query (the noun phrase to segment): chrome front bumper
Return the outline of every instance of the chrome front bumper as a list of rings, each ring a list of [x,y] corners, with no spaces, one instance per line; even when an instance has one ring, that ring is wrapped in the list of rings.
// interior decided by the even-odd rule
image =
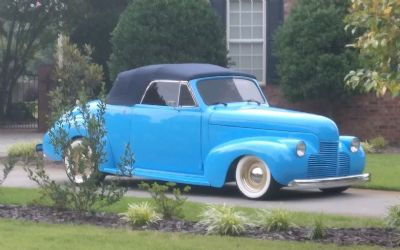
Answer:
[[[370,181],[370,176],[372,176],[368,173],[363,173],[365,174],[347,176],[343,177],[322,178],[320,179],[303,179],[295,180],[291,181],[288,185],[290,187],[313,189],[314,188],[332,188],[339,187],[350,186],[361,183]]]

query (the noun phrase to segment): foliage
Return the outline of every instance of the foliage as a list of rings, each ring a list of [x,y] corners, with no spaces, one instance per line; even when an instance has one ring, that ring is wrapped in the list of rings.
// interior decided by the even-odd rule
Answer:
[[[56,152],[64,157],[67,175],[70,181],[66,183],[59,183],[49,177],[42,161],[38,160],[35,169],[27,168],[30,179],[34,181],[40,186],[43,196],[49,198],[56,208],[67,208],[82,211],[91,211],[114,203],[121,199],[126,191],[126,187],[118,186],[117,179],[108,183],[100,182],[102,175],[99,171],[100,166],[106,161],[105,154],[105,142],[106,134],[104,117],[106,106],[103,100],[88,102],[88,96],[93,97],[93,87],[101,84],[102,74],[101,67],[91,63],[90,55],[82,55],[75,45],[69,45],[68,39],[63,39],[62,56],[60,61],[55,70],[59,85],[56,89],[51,92],[52,115],[53,119],[63,114],[61,118],[55,121],[53,128],[49,132],[50,141]],[[72,139],[69,135],[69,129],[74,128],[82,137],[80,146],[73,149],[71,145]],[[133,154],[131,150],[127,150],[121,159],[120,166],[132,166],[134,161],[133,155],[128,156],[125,154]],[[70,98],[79,97],[76,107],[71,109],[75,101]],[[120,171],[129,175],[125,168]],[[81,183],[77,183],[77,179],[81,179]]]
[[[285,22],[278,30],[276,35],[275,44],[276,54],[278,58],[277,72],[279,77],[279,82],[285,97],[292,101],[296,101],[306,99],[318,99],[324,101],[329,106],[340,98],[348,94],[343,80],[348,71],[353,68],[356,61],[356,53],[344,46],[351,41],[351,36],[344,31],[343,17],[345,16],[348,5],[348,1],[326,0],[298,0],[291,13]]]
[[[368,141],[369,140],[367,140],[361,143],[362,146],[365,152],[372,154],[376,153],[380,153],[388,146],[389,142],[382,136],[378,136]]]
[[[199,226],[205,226],[208,234],[233,235],[240,235],[245,230],[248,220],[242,213],[238,211],[233,207],[228,206],[224,204],[222,205],[208,205],[207,207],[200,216]]]
[[[391,228],[396,228],[400,229],[400,205],[395,205],[397,206],[392,206],[389,208],[389,212],[386,218],[386,225]]]
[[[75,13],[71,13],[68,18],[68,22],[66,25],[66,31],[70,33],[71,41],[78,45],[80,48],[84,48],[86,44],[90,45],[93,49],[92,58],[93,56],[93,61],[102,66],[104,70],[106,83],[109,83],[109,73],[107,61],[108,61],[111,53],[111,33],[118,23],[119,17],[123,10],[126,8],[128,0],[115,0],[111,1],[107,0],[73,0],[77,1],[77,5],[80,8],[76,8]]]
[[[384,149],[388,146],[389,142],[382,136],[378,136],[370,140],[370,142],[372,146],[375,150],[379,152],[380,151]]]
[[[164,219],[170,219],[176,217],[182,217],[182,207],[188,198],[182,196],[182,193],[186,193],[190,191],[190,187],[188,186],[184,187],[182,190],[175,185],[177,184],[169,182],[164,185],[155,182],[151,185],[147,183],[143,182],[139,184],[139,188],[146,190],[151,194],[151,196],[155,203],[156,211],[162,215]],[[172,197],[168,197],[165,192],[172,191]]]
[[[352,0],[350,11],[345,20],[347,23],[347,29],[352,29],[352,32],[358,34],[354,44],[349,45],[356,48],[359,52],[363,62],[362,68],[350,71],[346,78],[347,84],[354,88],[360,86],[367,91],[374,91],[381,96],[388,92],[395,96],[400,95],[400,1],[396,0]]]
[[[24,72],[27,62],[31,59],[33,55],[43,44],[47,44],[54,34],[54,29],[59,20],[60,14],[65,6],[60,0],[43,0],[35,2],[31,0],[5,0],[0,2],[0,117],[6,113],[11,102],[11,95],[12,91],[15,86],[18,79]]]
[[[160,220],[160,218],[153,207],[147,202],[139,202],[141,203],[129,204],[128,209],[128,211],[124,213],[121,213],[123,219],[129,222],[133,225],[135,226],[139,226],[148,225],[154,223],[159,220]]]
[[[314,240],[323,239],[325,236],[326,235],[324,222],[322,216],[317,216],[314,220],[313,225],[310,232],[309,237],[310,239]]]
[[[288,229],[291,223],[290,224],[290,219],[289,214],[286,210],[280,209],[278,209],[268,210],[265,209],[260,211],[257,215],[258,219],[257,220],[259,225],[269,231],[284,231]]]
[[[372,154],[376,153],[376,151],[374,147],[372,145],[368,140],[364,140],[366,141],[361,142],[361,145],[363,149],[366,153]]]
[[[80,51],[77,45],[70,43],[69,37],[64,36],[60,36],[55,59],[58,63],[54,70],[54,77],[57,83],[55,89],[50,91],[50,108],[53,113],[50,122],[52,123],[62,115],[73,107],[78,99],[87,98],[94,98],[102,87],[103,83],[103,71],[100,65],[93,63],[91,56],[92,50],[89,46],[85,46],[84,51]],[[84,94],[84,97],[79,96]]]
[[[36,143],[32,142],[30,143],[17,143],[12,145],[7,151],[7,156],[6,158],[1,160],[1,161],[4,166],[2,170],[2,175],[0,175],[0,185],[4,182],[8,175],[18,162],[22,162],[23,166],[25,167],[29,164],[36,162],[36,154],[35,149]]]
[[[30,161],[34,159],[36,154],[35,149],[36,144],[35,142],[31,142],[29,143],[26,142],[22,143],[18,143],[11,145],[7,152],[7,156],[10,158],[18,158],[23,159],[24,162]]]
[[[208,1],[188,0],[183,1],[179,0],[136,0],[131,2],[121,16],[118,24],[112,34],[112,54],[110,58],[110,71],[113,78],[120,72],[129,69],[151,64],[193,62],[211,63],[223,66],[227,66],[227,52],[225,38],[225,32],[220,23],[216,15],[211,8]]]

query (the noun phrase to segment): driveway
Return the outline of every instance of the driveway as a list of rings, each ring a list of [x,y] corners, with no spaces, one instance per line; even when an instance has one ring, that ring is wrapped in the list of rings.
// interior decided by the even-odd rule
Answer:
[[[303,190],[283,189],[280,193],[279,197],[273,200],[264,200],[254,201],[243,198],[237,190],[235,184],[231,183],[220,189],[193,186],[192,190],[188,196],[190,201],[212,203],[220,204],[224,203],[239,206],[261,208],[275,208],[279,207],[294,211],[319,212],[324,213],[344,215],[352,215],[374,217],[382,217],[386,215],[387,209],[390,205],[400,204],[400,192],[354,189],[350,189],[342,194],[334,195],[327,195],[317,190]],[[7,148],[14,143],[24,141],[39,141],[42,135],[40,133],[23,131],[10,131],[0,130],[0,156],[4,156]],[[10,173],[9,177],[2,185],[12,187],[36,187],[36,184],[29,180],[22,167],[18,167]],[[58,181],[66,181],[66,176],[61,164],[48,163],[45,168],[53,178]],[[124,180],[129,186],[128,196],[149,197],[147,193],[138,189],[137,185],[142,180],[135,178],[125,178]],[[108,179],[113,177],[107,177]]]

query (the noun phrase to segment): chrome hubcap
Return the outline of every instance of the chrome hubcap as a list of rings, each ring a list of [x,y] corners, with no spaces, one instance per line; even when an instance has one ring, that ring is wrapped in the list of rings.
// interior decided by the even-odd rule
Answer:
[[[74,141],[71,145],[71,151],[69,151],[67,155],[64,159],[67,173],[72,178],[74,182],[79,184],[84,182],[84,175],[87,179],[91,175],[92,169],[92,165],[90,159],[91,151],[89,148],[86,152],[82,144],[82,141],[78,140],[79,141]]]
[[[247,162],[243,169],[241,174],[243,183],[249,191],[254,192],[258,192],[264,188],[267,182],[267,174],[265,169],[260,161],[256,160],[252,160],[252,161]]]

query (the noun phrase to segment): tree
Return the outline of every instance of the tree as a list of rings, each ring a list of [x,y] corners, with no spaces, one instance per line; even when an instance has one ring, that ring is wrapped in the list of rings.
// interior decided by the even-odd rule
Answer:
[[[109,72],[107,63],[111,54],[111,33],[117,24],[120,15],[127,5],[127,0],[78,0],[74,0],[80,2],[75,5],[79,7],[74,13],[70,12],[68,18],[65,18],[65,31],[70,34],[71,41],[79,46],[82,50],[86,44],[90,45],[93,49],[92,57],[94,62],[101,65],[104,70],[106,83],[109,83]]]
[[[347,84],[354,88],[360,86],[367,91],[374,91],[379,95],[383,95],[388,92],[395,96],[400,96],[400,1],[396,0],[352,0],[350,11],[345,20],[347,23],[346,29],[352,29],[352,33],[360,33],[352,46],[359,50],[363,68],[350,71],[346,78]]]
[[[39,1],[25,0],[4,0],[0,2],[0,118],[5,114],[10,104],[12,91],[18,79],[24,72],[27,63],[37,49],[42,44],[48,44],[44,41],[49,39],[52,30],[51,28],[54,23],[57,23],[60,13],[65,6],[59,0],[43,0]]]
[[[103,84],[104,74],[101,65],[94,63],[91,56],[92,50],[90,46],[86,45],[84,49],[81,51],[76,44],[71,43],[69,37],[60,35],[56,53],[56,66],[53,72],[54,79],[57,83],[55,89],[50,91],[49,96],[51,100],[49,105],[52,112],[50,123],[52,123],[61,116],[76,105],[76,100],[81,99],[80,95],[83,93],[86,98],[95,99],[102,88]]]
[[[296,101],[306,99],[316,99],[324,101],[328,107],[332,107],[332,104],[347,93],[343,79],[349,70],[353,67],[356,60],[356,54],[344,46],[351,40],[351,35],[345,32],[343,20],[348,6],[348,1],[338,0],[299,0],[287,20],[278,31],[276,35],[275,47],[278,60],[277,71],[279,78],[279,82],[284,95],[291,101]]]
[[[195,62],[200,62],[211,63],[223,66],[227,66],[227,53],[224,30],[222,28],[216,15],[211,8],[208,1],[188,0],[136,0],[131,2],[127,8],[123,13],[117,26],[112,34],[112,54],[110,58],[110,70],[113,78],[121,71],[149,64],[168,63]]]

